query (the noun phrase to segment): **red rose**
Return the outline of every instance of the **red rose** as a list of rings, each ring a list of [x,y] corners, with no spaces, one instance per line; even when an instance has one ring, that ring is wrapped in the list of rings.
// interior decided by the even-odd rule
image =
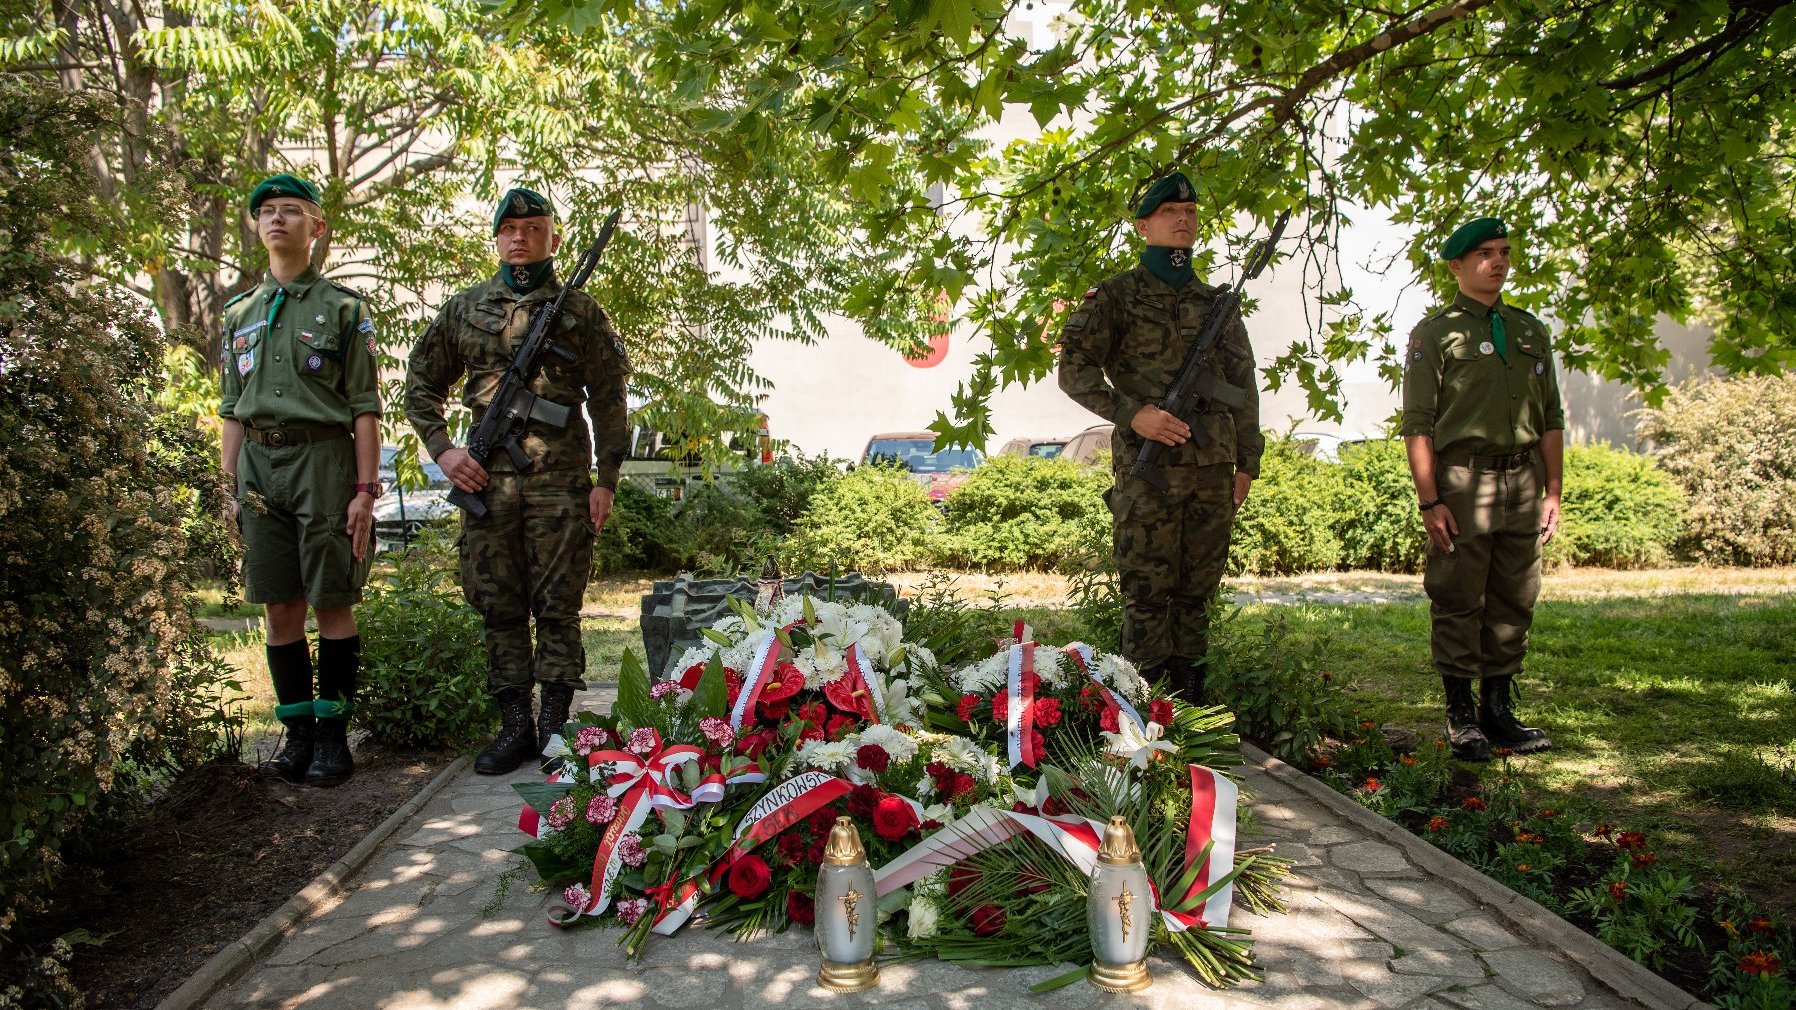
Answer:
[[[791,866],[798,866],[804,859],[806,847],[806,843],[802,835],[795,831],[790,831],[780,836],[776,844],[777,857],[783,862]]]
[[[957,706],[957,715],[964,722],[970,722],[973,714],[978,707],[980,699],[974,693],[965,693],[960,699]]]
[[[763,695],[757,706],[760,717],[764,720],[770,722],[778,722],[784,719],[790,708],[790,701],[786,699],[767,700]]]
[[[1033,710],[1034,720],[1036,725],[1044,728],[1051,727],[1059,723],[1063,719],[1059,700],[1053,696],[1036,700]]]
[[[839,715],[829,718],[826,734],[830,740],[839,740],[853,732],[858,722],[855,718],[845,715]]]
[[[1150,720],[1159,724],[1164,727],[1170,726],[1174,716],[1174,707],[1170,700],[1164,699],[1155,699],[1149,703]]]
[[[813,925],[815,917],[814,904],[812,897],[801,892],[794,890],[788,893],[785,910],[789,919],[801,925]]]
[[[993,720],[999,723],[1006,723],[1008,715],[1008,696],[1005,692],[993,695],[991,706]]]
[[[952,786],[948,793],[950,799],[973,794],[978,784],[968,773],[955,773],[952,782]]]
[[[798,713],[801,719],[819,728],[823,727],[827,720],[828,714],[827,707],[821,702],[809,702],[799,706]]]
[[[971,913],[971,922],[974,933],[980,936],[991,936],[1003,930],[1006,924],[1006,913],[1002,908],[989,904],[977,906]]]
[[[875,833],[882,839],[889,841],[896,841],[905,837],[915,829],[918,823],[914,812],[904,800],[896,796],[885,796],[876,803],[872,816]]]
[[[1099,715],[1099,727],[1104,731],[1115,733],[1120,731],[1118,719],[1118,713],[1116,709],[1105,707]]]
[[[869,784],[862,784],[853,787],[847,797],[845,803],[848,815],[861,820],[871,819],[874,808],[882,794],[877,788]]]
[[[728,876],[729,887],[736,896],[745,900],[751,900],[765,893],[771,883],[771,872],[766,862],[759,856],[751,853],[738,858],[731,867]]]
[[[950,897],[957,897],[964,891],[976,884],[980,879],[979,872],[969,865],[963,863],[952,866],[949,874],[947,890]]]
[[[883,748],[875,744],[867,744],[859,747],[856,752],[856,762],[861,768],[871,772],[878,773],[886,771],[890,764],[890,756]]]

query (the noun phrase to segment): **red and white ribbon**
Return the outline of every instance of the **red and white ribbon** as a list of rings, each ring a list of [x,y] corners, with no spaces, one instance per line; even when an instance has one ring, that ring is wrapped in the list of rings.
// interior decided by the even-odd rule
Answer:
[[[1188,869],[1210,846],[1206,863],[1182,899],[1193,897],[1233,872],[1238,811],[1239,787],[1230,779],[1210,769],[1189,764],[1192,805],[1188,826],[1184,864]],[[1231,878],[1189,913],[1167,912],[1168,926],[1176,930],[1194,925],[1227,926],[1233,897],[1233,882]]]
[[[731,710],[729,720],[732,729],[739,731],[745,722],[752,719],[755,706],[773,671],[782,657],[784,647],[779,638],[777,629],[769,629],[756,646],[754,656],[736,702]]]
[[[1014,768],[1020,763],[1035,768],[1041,758],[1034,745],[1034,685],[1038,677],[1035,668],[1036,642],[1024,642],[1010,647],[1007,682],[1007,700],[1006,721],[1009,767]]]
[[[1134,722],[1137,729],[1145,733],[1146,722],[1135,708],[1122,696],[1102,681],[1093,668],[1092,648],[1085,643],[1075,642],[1063,648],[1063,654],[1069,656],[1080,669],[1099,690],[1101,699],[1106,707],[1117,712],[1119,718],[1125,716]]]
[[[885,701],[878,677],[858,642],[849,646],[845,657],[848,671],[844,676],[856,678],[858,690],[865,691],[869,703],[863,713],[871,724],[884,722]]]

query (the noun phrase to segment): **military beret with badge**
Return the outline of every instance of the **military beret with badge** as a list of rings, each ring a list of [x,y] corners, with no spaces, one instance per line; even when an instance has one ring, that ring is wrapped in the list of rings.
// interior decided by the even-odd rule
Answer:
[[[254,216],[262,203],[272,198],[281,197],[301,199],[321,206],[321,194],[315,185],[308,181],[288,173],[278,173],[262,180],[253,188],[248,201],[248,213]]]
[[[1501,219],[1493,217],[1477,218],[1460,226],[1447,239],[1439,252],[1443,260],[1457,259],[1487,241],[1508,236],[1507,227]]]
[[[513,187],[501,198],[495,209],[493,220],[493,234],[497,235],[502,221],[509,219],[547,216],[553,218],[555,214],[552,202],[546,197],[536,191],[520,187]]]
[[[1195,202],[1195,190],[1188,178],[1181,172],[1175,171],[1157,180],[1143,196],[1134,214],[1137,220],[1148,217],[1164,203],[1171,202]]]

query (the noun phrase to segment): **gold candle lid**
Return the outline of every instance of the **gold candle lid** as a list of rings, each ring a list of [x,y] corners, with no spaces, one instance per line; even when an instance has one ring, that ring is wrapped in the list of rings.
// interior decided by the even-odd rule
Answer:
[[[1098,854],[1099,862],[1111,864],[1125,864],[1139,862],[1140,853],[1133,831],[1123,815],[1114,815],[1105,828],[1104,838]]]
[[[844,816],[838,816],[830,832],[824,852],[824,863],[832,865],[856,865],[865,861],[865,852],[857,830],[851,818]]]

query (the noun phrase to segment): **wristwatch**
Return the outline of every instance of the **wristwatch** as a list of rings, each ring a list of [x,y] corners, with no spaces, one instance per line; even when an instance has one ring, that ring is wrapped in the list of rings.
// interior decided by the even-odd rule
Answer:
[[[1425,514],[1433,508],[1442,504],[1442,499],[1438,497],[1433,499],[1421,502],[1418,509]]]
[[[367,493],[373,498],[377,500],[382,496],[383,490],[382,485],[377,481],[373,482],[357,483],[353,485],[354,492],[358,494]]]

